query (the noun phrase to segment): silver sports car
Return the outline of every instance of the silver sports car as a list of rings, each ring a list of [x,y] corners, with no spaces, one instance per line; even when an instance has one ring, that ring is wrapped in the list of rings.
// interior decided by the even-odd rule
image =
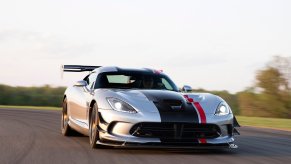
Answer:
[[[85,135],[89,136],[90,146],[96,148],[101,146],[126,147],[155,147],[178,148],[238,148],[234,143],[234,135],[240,133],[234,128],[239,126],[228,104],[221,98],[215,95],[207,93],[191,93],[191,87],[185,86],[180,90],[168,76],[161,71],[150,69],[131,69],[116,67],[86,66],[74,65],[65,65],[62,67],[64,72],[77,72],[88,71],[90,72],[83,80],[76,82],[74,86],[68,87],[64,94],[63,100],[62,121],[61,131],[64,136],[70,136],[76,131]]]

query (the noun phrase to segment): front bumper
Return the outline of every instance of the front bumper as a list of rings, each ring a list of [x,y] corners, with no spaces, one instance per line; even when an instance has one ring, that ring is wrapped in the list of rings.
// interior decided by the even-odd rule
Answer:
[[[155,117],[155,114],[148,113],[141,117],[141,116],[118,112],[110,110],[99,110],[101,121],[99,126],[100,136],[100,141],[96,144],[118,147],[124,147],[131,148],[129,147],[137,148],[135,147],[150,148],[204,148],[228,148],[233,147],[234,138],[232,132],[229,131],[229,126],[232,126],[233,120],[233,116],[231,115],[223,119],[219,117],[219,120],[212,119],[212,122],[209,122],[209,126],[211,124],[216,125],[219,129],[220,134],[214,138],[196,138],[192,141],[176,140],[170,142],[166,142],[162,139],[158,137],[141,137],[134,134],[137,132],[132,130],[136,125],[142,122],[159,123]]]

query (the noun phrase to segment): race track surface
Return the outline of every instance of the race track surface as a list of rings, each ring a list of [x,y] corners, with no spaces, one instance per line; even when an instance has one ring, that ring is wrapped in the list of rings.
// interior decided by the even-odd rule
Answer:
[[[240,128],[241,135],[236,138],[236,144],[239,145],[239,149],[233,150],[214,150],[210,151],[194,150],[189,151],[156,149],[96,149],[94,150],[89,147],[88,138],[83,136],[65,137],[60,134],[60,127],[61,111],[55,111],[32,110],[18,109],[0,109],[0,164],[12,163],[43,164],[47,163],[60,164],[72,163],[81,164],[93,163],[108,164],[106,163],[115,164],[141,164],[145,163],[152,164],[170,164],[175,163],[180,164],[203,163],[201,164],[219,163],[224,164],[228,163],[235,164],[263,163],[261,164],[291,163],[291,132],[244,127]]]

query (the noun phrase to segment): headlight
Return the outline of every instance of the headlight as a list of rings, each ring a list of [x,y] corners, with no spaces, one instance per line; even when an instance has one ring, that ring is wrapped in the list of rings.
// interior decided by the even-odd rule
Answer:
[[[216,110],[215,115],[221,116],[225,115],[230,114],[230,109],[228,105],[224,102],[221,102]]]
[[[125,102],[116,98],[107,98],[107,100],[112,108],[117,111],[124,112],[133,113],[137,113],[137,112],[132,106]]]

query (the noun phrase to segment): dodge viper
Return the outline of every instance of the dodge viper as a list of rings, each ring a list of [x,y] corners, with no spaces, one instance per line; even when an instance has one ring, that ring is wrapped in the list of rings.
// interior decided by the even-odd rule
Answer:
[[[77,82],[72,86],[67,88],[64,94],[62,102],[63,106],[62,112],[61,131],[64,136],[69,136],[77,132],[89,137],[90,148],[99,148],[103,146],[122,147],[155,147],[178,148],[238,148],[234,143],[234,135],[239,134],[236,128],[240,126],[236,120],[228,103],[218,96],[208,93],[193,93],[190,86],[185,86],[180,90],[175,84],[163,71],[145,68],[141,69],[133,69],[116,67],[94,66],[68,65],[62,65],[63,72],[81,72],[88,71],[89,73],[84,79]]]

